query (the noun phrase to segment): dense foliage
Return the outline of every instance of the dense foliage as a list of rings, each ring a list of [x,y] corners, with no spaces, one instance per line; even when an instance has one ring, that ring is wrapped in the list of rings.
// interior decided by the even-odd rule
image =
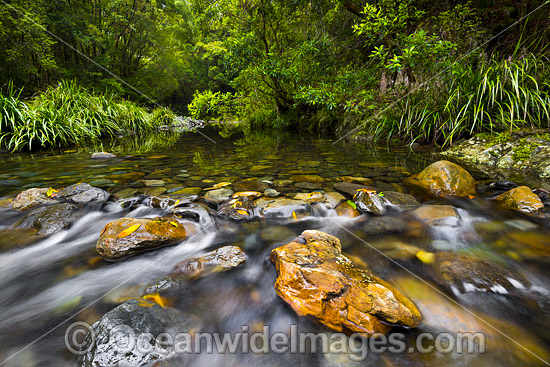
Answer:
[[[4,94],[3,104],[17,104],[7,88],[9,81],[28,98],[37,91],[50,97],[62,80],[72,80],[89,89],[107,91],[106,99],[120,97],[151,105],[159,103],[197,118],[247,121],[254,128],[288,128],[343,135],[350,131],[363,133],[371,137],[444,144],[477,131],[497,131],[523,126],[548,126],[548,43],[550,39],[550,3],[539,0],[477,1],[377,0],[213,0],[61,0],[53,2],[42,0],[9,0],[0,9],[0,85]],[[29,105],[38,106],[42,97],[36,97]]]
[[[12,150],[53,148],[67,146],[88,139],[96,139],[106,137],[113,137],[119,134],[139,134],[155,131],[161,124],[170,124],[174,117],[173,113],[164,108],[158,108],[150,112],[130,101],[124,100],[115,100],[111,94],[94,95],[73,82],[62,82],[57,86],[48,88],[41,94],[29,101],[21,101],[19,93],[10,86],[6,95],[0,95],[0,110],[2,114],[0,121],[0,145]]]

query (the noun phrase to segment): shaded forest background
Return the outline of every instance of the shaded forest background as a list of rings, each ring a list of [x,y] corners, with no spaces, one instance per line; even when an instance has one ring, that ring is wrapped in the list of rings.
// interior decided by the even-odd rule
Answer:
[[[176,112],[197,118],[247,121],[254,128],[283,128],[338,134],[364,124],[363,133],[371,137],[398,138],[408,141],[448,144],[459,137],[482,131],[503,131],[520,126],[547,127],[550,119],[549,75],[550,5],[542,1],[528,0],[491,1],[359,0],[215,0],[7,0],[0,8],[0,85],[4,94],[30,101],[66,80],[75,81],[74,89],[111,96],[151,107],[165,106]],[[4,110],[3,131],[11,129]]]

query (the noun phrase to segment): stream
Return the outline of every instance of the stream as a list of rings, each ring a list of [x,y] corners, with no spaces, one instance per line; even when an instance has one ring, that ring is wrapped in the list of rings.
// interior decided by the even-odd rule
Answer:
[[[470,169],[477,182],[479,197],[468,199],[418,199],[423,205],[442,204],[456,207],[456,221],[424,224],[403,210],[392,210],[380,217],[364,214],[355,218],[339,215],[334,208],[313,204],[311,212],[295,216],[281,215],[242,222],[216,215],[214,206],[207,207],[200,198],[213,186],[221,183],[252,182],[253,192],[273,188],[282,196],[318,191],[335,192],[334,185],[346,177],[357,182],[367,182],[378,191],[410,192],[402,180],[440,159],[432,149],[366,144],[362,142],[328,140],[284,135],[223,135],[213,128],[201,130],[208,138],[198,133],[139,139],[39,153],[0,154],[0,200],[14,197],[23,190],[36,187],[59,189],[82,181],[110,192],[110,200],[101,205],[84,205],[70,215],[70,226],[47,236],[13,231],[13,227],[26,213],[0,206],[0,366],[80,366],[76,356],[65,347],[65,332],[71,323],[81,320],[91,325],[124,301],[141,298],[144,288],[169,274],[178,262],[230,244],[242,248],[248,259],[238,268],[202,277],[167,295],[171,305],[193,322],[195,330],[236,333],[245,325],[257,331],[267,324],[272,332],[286,332],[291,324],[303,332],[333,334],[331,330],[308,317],[298,316],[275,292],[273,285],[278,274],[269,258],[271,250],[289,242],[305,230],[319,230],[339,237],[344,252],[355,262],[361,262],[377,276],[396,287],[419,307],[423,322],[416,328],[394,327],[391,332],[403,333],[407,351],[399,353],[371,353],[360,361],[354,361],[350,353],[310,351],[302,353],[200,353],[155,366],[433,366],[544,366],[550,361],[550,222],[545,213],[537,217],[497,209],[485,199],[495,194],[488,185],[496,179]],[[197,233],[177,244],[112,262],[99,258],[94,246],[106,224],[122,217],[151,218],[167,215],[168,208],[151,205],[150,197],[169,195],[184,202],[188,221],[197,227]],[[515,289],[507,289],[500,284],[488,285],[489,292],[466,280],[447,279],[433,272],[433,264],[419,260],[418,251],[458,253],[485,260],[525,280],[525,284],[511,282]],[[487,337],[485,353],[436,352],[430,353],[411,351],[422,332],[436,333],[481,332]],[[115,153],[117,158],[93,159],[89,156],[100,149]],[[296,176],[310,177],[312,181],[296,182]]]

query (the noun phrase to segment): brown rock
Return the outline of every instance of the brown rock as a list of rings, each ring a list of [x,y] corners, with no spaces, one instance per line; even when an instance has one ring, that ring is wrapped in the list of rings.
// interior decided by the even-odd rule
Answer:
[[[451,162],[442,160],[434,163],[425,168],[417,177],[406,180],[406,183],[410,185],[432,193],[434,196],[453,196],[464,197],[476,194],[476,186],[475,181],[471,175],[463,168]]]
[[[108,260],[114,260],[160,247],[177,243],[185,239],[188,235],[188,231],[184,225],[178,222],[176,218],[135,219],[133,218],[121,218],[107,224],[103,230],[96,245],[96,249],[99,255]],[[126,235],[122,232],[137,225],[140,225],[134,231]]]
[[[291,176],[291,180],[295,182],[299,182],[318,183],[324,183],[325,179],[322,177],[318,175],[296,175],[292,177]]]
[[[251,200],[257,199],[258,198],[262,196],[262,193],[255,191],[245,191],[241,192],[233,193],[232,198],[240,198],[245,197]]]
[[[316,317],[321,323],[337,331],[345,331],[359,332],[369,335],[379,332],[386,333],[392,328],[387,324],[396,324],[411,327],[417,326],[422,318],[413,303],[388,284],[367,271],[356,268],[352,262],[341,253],[341,245],[338,238],[319,231],[307,230],[288,244],[278,247],[271,252],[270,259],[275,263],[278,276],[275,283],[275,289],[278,295],[290,305],[299,315]]]
[[[12,202],[12,208],[18,210],[24,210],[39,206],[45,204],[51,204],[56,202],[55,200],[48,197],[47,194],[48,188],[32,188],[19,193],[16,197]]]
[[[435,226],[442,225],[446,225],[457,226],[460,220],[460,216],[457,210],[454,206],[448,205],[424,205],[411,212],[412,215],[423,221],[429,225]]]
[[[360,189],[355,192],[353,199],[357,207],[360,212],[365,212],[380,216],[386,214],[387,210],[386,206],[386,202],[375,190],[365,189]]]
[[[518,211],[526,213],[536,213],[545,207],[538,195],[534,194],[531,189],[525,186],[520,186],[505,192],[494,199],[501,208]]]
[[[348,176],[343,176],[338,179],[343,182],[354,183],[365,185],[371,185],[373,184],[373,180],[369,178],[360,177]]]
[[[248,180],[244,180],[233,183],[233,188],[235,192],[252,191],[262,192],[264,191],[269,187],[267,183],[259,181],[255,179],[246,179]]]
[[[246,254],[238,246],[226,246],[210,252],[203,255],[185,260],[177,264],[174,269],[172,275],[184,275],[193,278],[204,276],[213,273],[227,271],[240,265],[246,261]]]
[[[334,208],[339,216],[345,216],[353,218],[360,216],[360,214],[358,210],[350,205],[347,201],[341,203]]]

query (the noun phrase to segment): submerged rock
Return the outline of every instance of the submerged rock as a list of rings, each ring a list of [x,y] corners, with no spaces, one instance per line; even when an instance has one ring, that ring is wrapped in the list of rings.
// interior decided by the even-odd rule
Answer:
[[[261,198],[255,201],[255,204],[260,212],[260,214],[266,218],[284,218],[301,217],[311,215],[312,211],[311,207],[307,202],[281,197],[275,198]]]
[[[200,256],[184,260],[178,263],[173,270],[172,275],[173,276],[183,275],[192,278],[202,277],[213,273],[222,272],[235,268],[242,264],[246,261],[246,254],[238,246],[226,246],[213,251],[212,251]]]
[[[428,271],[430,275],[436,283],[450,290],[456,294],[471,292],[487,292],[505,295],[509,294],[513,294],[529,286],[529,282],[521,276],[496,264],[473,256],[449,252],[437,252],[424,257],[424,261],[428,264]]]
[[[420,206],[420,204],[414,196],[408,194],[402,193],[395,191],[383,191],[383,196],[386,201],[389,202],[389,205],[394,206],[402,210],[411,210],[416,208]]]
[[[36,233],[39,232],[34,228],[9,228],[5,229],[0,229],[0,251],[4,251],[23,246],[24,246],[38,240],[42,237]]]
[[[431,164],[415,177],[406,180],[407,184],[431,193],[437,196],[449,196],[466,197],[476,194],[476,186],[475,181],[471,175],[464,169],[456,164],[443,160]]]
[[[231,196],[233,193],[233,191],[227,188],[221,188],[219,189],[211,190],[206,192],[204,199],[207,203],[216,205],[222,203],[222,202],[230,200]]]
[[[56,201],[47,195],[49,189],[45,188],[32,188],[19,193],[16,197],[12,202],[12,208],[18,210],[25,210],[42,205],[56,203]]]
[[[76,205],[69,203],[60,203],[36,208],[31,211],[20,220],[14,224],[14,228],[35,228],[39,234],[47,235],[55,233],[67,228],[72,224],[72,215],[79,209]]]
[[[233,183],[233,188],[236,192],[249,191],[254,191],[261,192],[265,191],[269,187],[267,183],[259,181],[255,179],[247,179],[249,180],[244,180]]]
[[[96,250],[101,257],[108,260],[115,260],[160,247],[174,244],[182,241],[188,236],[188,232],[183,224],[179,223],[175,218],[165,218],[145,219],[121,218],[107,224],[101,233],[96,245]]]
[[[343,182],[339,182],[333,185],[333,186],[335,190],[344,194],[346,194],[350,197],[353,197],[357,190],[362,189],[370,189],[367,186],[353,183]]]
[[[92,160],[93,159],[106,159],[118,157],[115,154],[107,152],[96,152],[91,155]]]
[[[96,203],[101,204],[107,201],[110,196],[108,192],[99,188],[91,186],[90,184],[84,183],[76,183],[78,184],[71,185],[65,188],[58,193],[56,197],[73,203],[87,204],[92,203]]]
[[[291,176],[291,180],[297,183],[299,182],[318,183],[324,183],[325,179],[322,177],[318,175],[296,175],[292,177]]]
[[[501,208],[518,211],[526,213],[536,213],[545,207],[538,195],[534,194],[531,189],[525,186],[521,186],[510,190],[498,196],[494,199]]]
[[[433,226],[439,226],[443,225],[454,226],[458,226],[461,218],[457,210],[454,206],[448,205],[423,205],[410,213],[427,224]]]
[[[274,189],[268,188],[270,189],[266,189],[263,193],[263,195],[267,197],[274,198],[280,195],[280,192]]]
[[[167,348],[160,343],[156,343],[155,338],[163,333],[167,333],[174,336],[180,333],[187,332],[197,325],[191,325],[192,321],[177,309],[162,306],[149,299],[134,299],[126,302],[105,314],[100,320],[93,325],[92,334],[87,336],[89,342],[93,343],[87,353],[78,359],[77,365],[83,367],[108,366],[149,366],[156,361],[160,361],[174,353],[173,349]],[[140,345],[132,344],[131,338],[143,335],[152,335],[151,339],[143,338],[139,339]]]
[[[420,322],[420,314],[412,302],[388,284],[367,271],[356,268],[352,262],[341,253],[341,245],[338,238],[319,231],[307,230],[290,243],[272,250],[270,260],[275,263],[278,275],[275,284],[276,293],[291,306],[298,315],[315,317],[323,324],[337,331],[349,330],[370,335],[378,332],[387,333],[391,328],[391,323],[415,328]]]
[[[385,200],[374,190],[364,189],[360,189],[356,191],[353,197],[355,203],[357,208],[360,212],[369,213],[379,216],[385,215],[387,211],[386,204]]]

